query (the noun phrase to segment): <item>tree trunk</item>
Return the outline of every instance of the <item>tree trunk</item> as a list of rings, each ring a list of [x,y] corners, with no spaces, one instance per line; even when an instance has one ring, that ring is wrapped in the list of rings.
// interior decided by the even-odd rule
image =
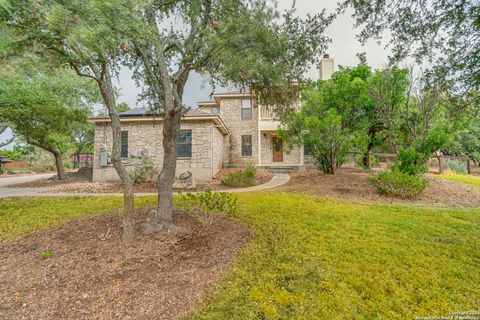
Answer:
[[[334,152],[332,147],[330,145],[329,160],[329,170],[328,174],[330,174],[334,175],[335,173],[335,166],[336,168]]]
[[[28,139],[25,141],[29,144],[36,146],[45,150],[49,152],[54,156],[56,168],[57,170],[57,176],[59,180],[64,180],[65,178],[65,173],[63,161],[63,156],[61,152],[56,146],[49,144]]]
[[[367,169],[371,169],[371,151],[373,148],[373,143],[371,142],[370,141],[367,147],[367,151],[364,155],[363,160],[363,164]]]
[[[163,140],[162,142],[164,151],[162,169],[157,180],[158,193],[157,216],[157,221],[155,222],[162,224],[164,229],[167,230],[173,226],[173,184],[175,176],[176,166],[176,156],[177,144],[180,126],[181,112],[171,111],[165,117],[163,124]]]
[[[133,184],[123,163],[121,157],[121,123],[115,99],[115,95],[113,86],[111,82],[111,76],[107,66],[103,66],[104,70],[102,78],[97,76],[97,82],[99,86],[103,100],[107,108],[111,122],[113,143],[112,144],[112,153],[111,157],[113,165],[122,182],[124,190],[124,207],[122,223],[123,228],[122,237],[124,242],[130,241],[135,238],[134,213],[134,195]]]
[[[57,171],[57,175],[59,180],[64,180],[65,178],[65,173],[63,161],[62,153],[57,150],[53,152],[52,152],[55,158],[55,163]]]

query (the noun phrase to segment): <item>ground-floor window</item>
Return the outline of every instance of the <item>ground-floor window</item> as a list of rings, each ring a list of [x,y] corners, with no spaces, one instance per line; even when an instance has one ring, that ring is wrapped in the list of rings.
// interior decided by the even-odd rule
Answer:
[[[179,137],[179,139],[177,149],[177,157],[191,157],[192,155],[192,131],[190,130],[180,130]]]
[[[252,135],[242,135],[242,156],[252,156]]]
[[[128,131],[121,131],[121,157],[124,158],[128,158]]]
[[[304,155],[311,155],[313,153],[313,149],[311,145],[305,144],[304,147]]]

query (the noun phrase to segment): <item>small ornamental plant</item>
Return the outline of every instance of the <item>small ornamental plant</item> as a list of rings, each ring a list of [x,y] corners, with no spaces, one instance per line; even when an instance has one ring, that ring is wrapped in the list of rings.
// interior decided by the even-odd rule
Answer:
[[[232,194],[223,192],[217,193],[208,190],[208,191],[196,193],[188,193],[182,196],[180,200],[180,207],[199,221],[202,225],[207,226],[212,225],[219,214],[223,214],[231,216],[235,214],[237,209],[237,199]]]
[[[240,187],[250,187],[255,185],[255,177],[257,170],[253,165],[249,164],[244,170],[232,173],[228,175],[225,179],[221,180],[221,184],[225,186],[242,188]]]

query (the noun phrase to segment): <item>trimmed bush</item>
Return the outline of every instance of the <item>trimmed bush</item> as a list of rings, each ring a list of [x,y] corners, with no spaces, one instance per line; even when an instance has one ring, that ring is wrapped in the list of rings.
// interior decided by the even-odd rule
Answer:
[[[392,169],[378,174],[369,178],[369,182],[376,187],[379,193],[388,196],[404,198],[416,198],[421,194],[428,184],[428,179],[419,174],[412,175],[400,171],[397,167],[393,167]]]
[[[202,225],[207,226],[211,225],[219,214],[234,215],[237,209],[237,199],[232,194],[223,192],[219,193],[214,193],[211,191],[204,191],[206,192],[194,193],[196,194],[188,193],[182,196],[180,200],[180,207],[184,209],[188,213],[197,219]]]
[[[129,174],[130,178],[133,182],[135,184],[143,182],[154,181],[156,176],[158,173],[158,169],[155,165],[152,159],[148,157],[143,157],[141,162],[135,163],[133,169]]]
[[[254,186],[255,182],[254,178],[257,170],[251,165],[249,164],[245,170],[237,172],[234,172],[230,174],[224,179],[221,182],[222,185],[232,187],[237,187],[237,188]]]
[[[401,150],[398,155],[398,163],[399,161],[398,169],[403,173],[411,175],[416,175],[425,173],[427,171],[426,162],[429,157],[412,147],[407,149]]]

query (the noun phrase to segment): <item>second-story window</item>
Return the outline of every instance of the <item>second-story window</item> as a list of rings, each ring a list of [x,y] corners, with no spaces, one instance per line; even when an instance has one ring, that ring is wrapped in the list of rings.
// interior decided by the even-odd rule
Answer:
[[[248,120],[252,119],[252,103],[251,99],[242,99],[241,102],[241,114],[242,120]]]

